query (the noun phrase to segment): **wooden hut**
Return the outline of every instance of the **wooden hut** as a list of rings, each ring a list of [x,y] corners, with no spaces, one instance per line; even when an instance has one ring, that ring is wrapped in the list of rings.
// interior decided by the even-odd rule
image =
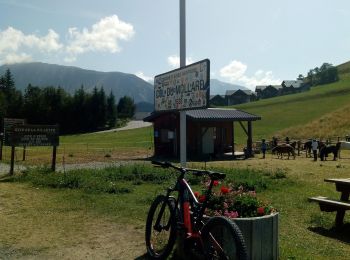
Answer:
[[[210,108],[208,109],[199,109],[186,111],[187,127],[187,157],[193,159],[202,159],[210,157],[220,157],[226,153],[231,152],[233,158],[235,157],[234,132],[239,124],[247,135],[247,155],[252,157],[252,121],[260,120],[261,117],[236,109],[224,109]],[[154,135],[155,157],[166,157],[179,158],[180,136],[180,116],[178,111],[172,111],[170,112],[154,112],[149,116],[143,119],[144,121],[153,123],[154,131]]]

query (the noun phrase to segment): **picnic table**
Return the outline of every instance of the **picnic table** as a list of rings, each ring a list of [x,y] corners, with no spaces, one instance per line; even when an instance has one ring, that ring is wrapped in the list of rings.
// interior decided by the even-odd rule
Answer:
[[[314,201],[319,203],[320,209],[321,211],[330,212],[337,212],[335,222],[336,227],[342,227],[346,209],[347,210],[350,210],[350,203],[349,199],[350,189],[350,178],[329,178],[324,180],[326,182],[335,183],[336,190],[341,193],[339,200],[327,198],[327,197],[320,196],[309,198],[310,201]]]

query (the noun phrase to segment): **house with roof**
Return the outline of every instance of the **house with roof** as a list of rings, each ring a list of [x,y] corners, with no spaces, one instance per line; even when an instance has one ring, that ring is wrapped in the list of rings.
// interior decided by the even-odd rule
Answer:
[[[256,92],[257,99],[271,98],[272,97],[291,94],[297,93],[305,91],[307,91],[311,88],[308,85],[304,84],[302,80],[285,80],[279,85],[260,85],[256,86],[255,92]]]
[[[309,89],[309,85],[308,87],[305,83],[304,85],[302,80],[284,80],[283,82],[282,80],[281,87],[282,85],[281,95],[292,94],[301,92],[310,90]]]
[[[210,101],[209,101],[211,105],[216,106],[223,106],[227,105],[226,98],[224,95],[219,95],[219,94],[217,95],[210,95]]]
[[[261,86],[256,86],[256,88],[255,90],[257,99],[262,99],[274,97],[280,95],[282,87],[281,85],[259,85]]]
[[[228,106],[233,105],[245,103],[250,102],[256,100],[256,95],[250,90],[243,90],[239,89],[237,90],[227,90],[225,94],[226,102],[226,103]]]
[[[244,111],[235,109],[228,109],[211,108],[207,109],[186,110],[187,152],[189,159],[196,159],[215,158],[227,155],[234,159],[237,154],[235,147],[235,132],[237,127],[241,127],[247,136],[246,155],[253,156],[252,143],[252,122],[262,119],[260,116],[254,115]],[[154,133],[154,157],[180,158],[180,116],[179,111],[165,111],[163,112],[152,112],[152,114],[144,119],[144,121],[153,123]]]

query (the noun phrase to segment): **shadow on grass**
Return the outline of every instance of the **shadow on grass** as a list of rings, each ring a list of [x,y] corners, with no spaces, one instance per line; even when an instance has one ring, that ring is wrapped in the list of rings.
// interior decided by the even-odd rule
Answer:
[[[313,232],[326,237],[332,238],[345,243],[350,244],[350,238],[349,233],[350,235],[350,223],[346,223],[340,228],[333,227],[329,229],[322,227],[309,227],[308,229]]]

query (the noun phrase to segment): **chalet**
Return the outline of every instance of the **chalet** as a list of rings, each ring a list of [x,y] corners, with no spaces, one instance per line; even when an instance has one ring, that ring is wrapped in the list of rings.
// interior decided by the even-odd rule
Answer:
[[[261,86],[256,86],[255,92],[256,92],[257,99],[271,98],[272,97],[279,96],[281,92],[282,86],[280,85],[259,85]]]
[[[226,99],[226,103],[228,106],[233,105],[245,103],[250,102],[256,100],[256,97],[254,93],[250,90],[243,90],[240,89],[236,90],[227,90],[225,95]]]
[[[199,109],[186,111],[187,141],[187,155],[189,159],[202,159],[210,157],[220,157],[225,155],[228,151],[234,159],[235,155],[235,136],[234,138],[235,129],[238,125],[242,127],[247,136],[247,148],[246,153],[248,156],[252,155],[252,122],[261,119],[261,117],[240,110],[232,109],[226,109],[211,108],[207,109]],[[143,119],[144,121],[153,123],[154,131],[154,156],[159,157],[166,157],[179,158],[180,134],[180,116],[178,111],[172,111],[168,112],[154,112],[149,116]]]
[[[210,98],[210,104],[214,106],[223,106],[227,105],[225,96],[221,95],[211,95]]]
[[[297,93],[309,90],[309,86],[308,88],[307,85],[303,84],[303,81],[301,80],[283,80],[281,84],[282,88],[281,95],[283,95]]]

